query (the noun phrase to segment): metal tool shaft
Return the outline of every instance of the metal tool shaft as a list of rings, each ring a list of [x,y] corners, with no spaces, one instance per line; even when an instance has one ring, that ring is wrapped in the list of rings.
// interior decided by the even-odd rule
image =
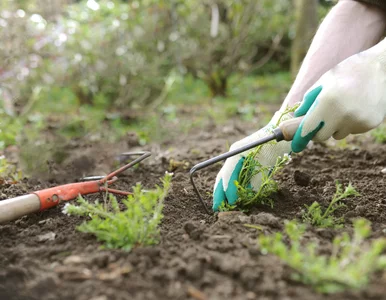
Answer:
[[[262,138],[255,142],[251,143],[239,148],[222,154],[207,160],[196,165],[190,170],[190,173],[194,173],[197,170],[199,170],[205,167],[216,163],[243,152],[251,149],[268,142],[273,140],[277,138],[275,134],[271,134],[271,135]]]

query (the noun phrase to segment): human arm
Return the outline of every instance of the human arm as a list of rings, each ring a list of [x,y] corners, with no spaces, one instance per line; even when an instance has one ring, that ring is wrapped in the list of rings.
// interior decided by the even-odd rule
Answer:
[[[323,74],[342,61],[352,55],[367,49],[376,44],[380,39],[386,28],[386,12],[379,7],[352,0],[341,0],[333,7],[321,24],[313,40],[292,87],[284,101],[283,106],[290,106],[302,100],[305,93]]]

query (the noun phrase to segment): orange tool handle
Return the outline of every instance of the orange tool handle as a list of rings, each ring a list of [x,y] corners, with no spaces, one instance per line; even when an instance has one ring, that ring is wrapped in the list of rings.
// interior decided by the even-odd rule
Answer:
[[[40,203],[40,211],[53,207],[57,205],[62,201],[68,201],[78,197],[79,194],[84,195],[95,193],[99,192],[101,189],[98,181],[92,181],[88,182],[83,182],[68,184],[46,189],[34,192],[32,193],[39,197]]]

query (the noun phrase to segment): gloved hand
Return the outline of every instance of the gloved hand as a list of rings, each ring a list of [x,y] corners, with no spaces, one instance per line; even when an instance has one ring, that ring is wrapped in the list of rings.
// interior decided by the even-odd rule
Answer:
[[[306,94],[301,105],[295,112],[296,117],[306,115],[294,136],[291,146],[294,152],[299,152],[303,150],[310,140],[323,141],[333,136],[337,140],[345,138],[349,134],[363,133],[377,127],[384,119],[386,112],[386,38],[377,45],[361,53],[351,56],[323,75],[309,90]]]
[[[238,198],[237,192],[237,188],[234,183],[238,178],[243,165],[244,159],[253,149],[252,149],[232,157],[228,158],[218,174],[216,179],[213,197],[213,210],[216,212],[224,201],[231,205],[235,204]],[[262,146],[260,153],[256,157],[262,166],[274,166],[278,157],[291,152],[290,142],[283,141],[276,144],[267,144]],[[280,116],[282,116],[281,121],[287,120],[293,117],[287,114],[283,116],[281,111],[277,111],[269,124],[255,133],[235,143],[230,147],[230,151],[237,149],[258,139],[268,135],[276,126],[279,120]],[[251,186],[255,191],[260,187],[262,178],[261,174],[256,174],[251,180]]]

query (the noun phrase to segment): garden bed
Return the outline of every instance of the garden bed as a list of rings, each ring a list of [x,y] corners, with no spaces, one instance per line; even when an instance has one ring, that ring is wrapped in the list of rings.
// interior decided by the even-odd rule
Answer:
[[[126,150],[150,150],[154,155],[134,170],[128,170],[115,187],[128,190],[139,181],[147,188],[153,187],[167,170],[174,172],[173,185],[165,202],[164,217],[161,227],[161,242],[155,246],[134,249],[130,252],[115,250],[100,250],[100,244],[92,235],[81,233],[74,229],[85,219],[63,214],[61,206],[0,226],[0,299],[60,299],[93,300],[128,299],[376,299],[386,299],[386,279],[382,273],[375,274],[364,291],[348,291],[331,296],[317,293],[310,287],[293,280],[291,275],[293,271],[273,255],[262,255],[257,247],[256,240],[261,231],[243,225],[254,224],[261,226],[263,233],[267,234],[283,230],[284,221],[301,217],[301,210],[316,201],[326,207],[334,194],[336,179],[346,185],[351,182],[362,196],[346,199],[347,207],[338,211],[345,219],[344,229],[307,229],[307,237],[319,242],[326,254],[330,251],[332,238],[343,231],[351,232],[353,218],[364,217],[372,222],[373,232],[372,238],[384,236],[386,231],[386,188],[385,175],[381,171],[386,165],[386,146],[373,144],[369,141],[356,143],[355,149],[338,147],[330,148],[316,145],[293,158],[277,177],[280,189],[274,196],[275,207],[262,206],[254,208],[250,213],[230,212],[210,216],[205,214],[190,185],[188,171],[194,164],[225,151],[227,141],[233,141],[247,134],[237,122],[230,121],[223,127],[214,125],[179,138],[143,147],[128,148],[125,140],[115,146],[83,144],[81,140],[73,144],[71,154],[61,166],[52,166],[50,178],[35,176],[13,185],[6,184],[0,185],[0,199],[4,199],[65,182],[72,182],[84,175],[97,175],[115,168],[114,156]],[[209,202],[213,183],[221,165],[215,165],[198,172],[197,183]],[[86,198],[92,200],[100,196],[94,195]]]

